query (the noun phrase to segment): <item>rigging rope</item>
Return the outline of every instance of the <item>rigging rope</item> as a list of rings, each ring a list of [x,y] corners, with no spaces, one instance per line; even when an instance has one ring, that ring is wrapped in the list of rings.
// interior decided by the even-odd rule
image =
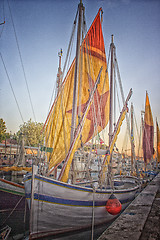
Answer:
[[[67,51],[67,53],[63,69],[61,76],[61,82],[63,82],[63,81],[63,79],[67,64],[69,65],[73,43],[74,36],[75,32],[77,18],[78,14],[78,9],[76,15],[73,25],[71,35],[68,48]],[[50,115],[53,107],[54,107],[53,117],[53,119],[55,114],[57,101],[58,99],[60,93],[61,95],[61,104],[60,106],[58,115],[56,125],[58,124],[60,113],[61,108],[62,110],[62,116],[64,120],[63,100],[64,96],[65,97],[63,93],[64,86],[64,82],[62,85],[59,92],[58,91],[57,99],[56,97],[55,101],[52,106],[48,116]],[[65,152],[67,155],[67,147],[66,147],[68,143],[67,142],[65,138],[65,127],[64,122],[63,120],[64,137]],[[53,124],[53,121],[52,124],[50,126],[48,135],[48,139],[46,139],[46,146],[48,146],[49,136],[50,136]],[[55,141],[56,132],[55,134],[52,142],[52,146],[49,146],[53,148]],[[48,162],[49,160],[49,163],[52,156],[51,153]]]
[[[12,214],[20,203],[24,197],[23,195],[16,204],[14,208],[12,210],[8,216],[4,221],[2,224],[2,227],[4,225],[7,220]]]
[[[136,128],[139,141],[139,147],[140,145],[140,141],[141,137],[140,139],[141,134],[142,133],[138,132],[138,126],[136,118],[134,109],[133,108],[134,118]],[[140,131],[141,131],[141,130],[140,129]],[[138,156],[139,156],[139,155],[138,154]]]
[[[99,116],[101,126],[102,126],[101,109],[101,105],[102,97],[101,97],[99,102],[98,98],[98,94],[96,90],[95,94],[96,102],[97,100],[98,110],[96,114],[95,99],[93,98],[92,102],[93,106],[91,110],[92,110],[92,116],[95,116],[93,117],[94,127],[94,132],[93,136],[94,135],[98,134],[98,123],[97,119]],[[91,76],[91,71],[94,72],[93,68],[92,59],[92,57],[90,61],[89,56],[92,56],[90,47],[89,38],[86,42],[86,52],[87,56],[88,70],[89,75]],[[89,77],[89,85],[90,89],[88,90],[92,90],[94,86],[92,85],[94,85]],[[85,24],[84,25],[84,29],[86,34],[87,32],[87,28],[86,24]],[[103,87],[104,89],[105,84],[106,74],[105,77]],[[84,22],[85,23],[86,23],[85,18],[85,15],[84,17]],[[93,81],[95,82],[95,75]],[[106,73],[107,75],[107,70]]]
[[[93,199],[92,212],[92,236],[91,240],[95,239],[94,238],[94,228],[95,220],[94,222],[95,218],[95,195],[96,189],[95,191],[95,186],[93,186]]]
[[[118,64],[116,56],[116,54],[114,51],[114,57],[117,69],[118,79],[121,91],[122,101],[123,99],[123,105],[125,103],[124,92],[123,93],[122,83],[119,70]],[[131,133],[129,121],[128,115],[126,113],[126,119],[128,132],[131,145],[133,144],[133,142],[131,138]],[[133,147],[133,158],[135,161],[135,151]]]
[[[30,93],[28,84],[26,75],[23,62],[22,58],[22,54],[21,53],[19,44],[18,39],[16,32],[15,25],[14,23],[12,14],[11,9],[9,3],[9,1],[7,0],[10,13],[12,23],[15,36],[16,41],[19,54],[22,68],[25,81],[27,89],[30,102],[33,115],[35,122],[36,122],[35,112],[34,111],[32,102],[31,98],[31,94]]]
[[[1,51],[0,53],[1,59],[6,73],[10,86],[14,97],[17,105],[18,109],[19,112],[23,123],[24,123],[24,118],[23,120],[22,114],[20,110],[20,108],[15,94],[13,89],[11,81],[9,75],[7,71],[7,69],[2,56]]]
[[[7,68],[5,64],[4,60],[2,56],[2,53],[0,52],[1,59],[6,73],[11,89],[12,92],[17,106],[21,119],[24,125],[24,121],[21,110],[20,109],[16,96],[16,95],[13,88],[10,78],[8,73]],[[24,66],[23,64],[21,55],[20,50],[18,43],[18,39],[16,33],[14,24],[12,16],[11,11],[9,4],[9,1],[8,4],[11,16],[13,26],[15,34],[17,44],[19,52],[22,65],[23,70],[24,70]],[[5,19],[4,4],[4,0],[3,2],[3,13],[4,19],[3,26],[2,30],[0,34],[0,38],[1,38],[4,27]],[[29,147],[31,147],[30,144],[29,139],[28,141]],[[33,156],[34,154],[34,153],[32,149],[31,149]],[[28,86],[27,81],[26,81],[26,85]],[[26,76],[25,76],[25,80],[26,80]],[[25,73],[24,71],[24,76],[25,74]],[[29,92],[29,87],[28,90]],[[30,97],[30,94],[29,95]]]
[[[1,59],[6,73],[8,79],[11,89],[12,92],[17,106],[21,119],[24,125],[24,123],[25,123],[20,109],[16,96],[16,95],[13,88],[9,75],[5,64],[4,60],[2,56],[2,53],[0,52]],[[30,144],[29,140],[28,139],[29,147],[31,147]],[[31,150],[33,154],[33,150],[31,148]]]
[[[86,56],[86,61],[88,64],[88,72],[90,76],[91,74],[91,70],[93,73],[92,57],[90,61],[89,56],[91,56],[91,51],[89,43],[89,40],[87,40],[87,27],[84,13],[83,15],[83,19],[82,32],[82,37],[84,33],[85,36],[86,34],[86,52],[87,58]],[[98,134],[98,124],[97,117],[101,118],[100,119],[101,124],[102,126],[101,111],[100,113],[101,100],[101,98],[99,102],[97,92],[95,92],[95,97],[98,104],[98,112],[96,117],[95,101],[94,97],[92,101],[93,106],[91,110],[92,110],[92,116],[95,116],[93,117],[94,127],[94,136]],[[90,149],[89,154],[87,156],[86,163],[85,168],[86,166],[87,180],[92,180],[91,173],[89,171],[89,164],[91,164],[92,154],[93,142],[92,140],[92,145]],[[93,88],[93,84],[90,78],[89,80],[89,84],[90,92]],[[104,83],[105,85],[106,74],[105,76]],[[83,49],[81,49],[81,54],[83,51]],[[94,77],[94,83],[95,81],[95,75]],[[84,47],[82,43],[82,48]],[[82,145],[83,149],[84,149],[84,144],[83,147]],[[79,104],[80,106],[82,105],[80,104]],[[104,89],[104,85],[103,86]],[[83,39],[82,40],[83,42]]]
[[[4,6],[4,0],[3,1],[2,9],[2,13],[4,20],[4,21],[0,23],[0,25],[3,25],[2,29],[0,33],[0,38],[1,38],[4,28],[5,21],[5,17]]]

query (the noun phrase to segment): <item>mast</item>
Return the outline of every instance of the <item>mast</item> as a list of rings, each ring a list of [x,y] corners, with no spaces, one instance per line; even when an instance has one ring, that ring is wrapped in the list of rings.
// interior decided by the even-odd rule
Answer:
[[[113,67],[114,69],[113,59],[115,46],[113,40],[113,35],[111,35],[111,42],[110,46],[111,52],[111,60],[110,75],[110,105],[109,120],[109,147],[111,144],[112,137],[113,131],[113,69],[114,71]]]
[[[160,133],[158,123],[157,117],[156,119],[156,124],[157,130],[156,128],[157,132],[157,136],[155,137],[157,137],[156,146],[157,144],[156,149],[157,147],[156,151],[157,149],[157,153],[156,168],[157,172],[158,170],[158,164],[160,161]]]
[[[59,58],[59,64],[57,76],[57,95],[59,93],[61,86],[62,81],[61,74],[62,76],[61,65],[62,52],[63,54],[62,50],[61,48],[61,50],[58,54]]]
[[[157,158],[156,161],[156,171],[158,168],[158,122],[156,117],[156,136],[157,134],[156,138],[157,137],[156,141],[157,139],[156,144]]]
[[[134,142],[133,133],[133,105],[131,102],[131,173],[133,173],[133,159],[134,151],[133,140]]]
[[[76,52],[75,67],[74,80],[73,97],[72,113],[72,117],[71,130],[70,145],[71,145],[73,141],[76,127],[77,110],[77,106],[78,88],[78,81],[79,71],[80,53],[80,49],[81,35],[82,17],[82,12],[84,9],[82,2],[82,0],[80,0],[80,2],[78,6],[79,16],[78,21],[77,38]],[[74,161],[72,161],[72,184],[74,181],[73,177],[74,171]]]
[[[144,128],[144,117],[145,111],[141,111],[141,118],[142,132],[142,150],[143,148],[143,142]],[[145,172],[146,170],[146,165],[144,162],[144,166]],[[143,158],[143,162],[144,160],[144,156],[142,153]]]
[[[57,97],[61,89],[62,81],[62,76],[61,63],[62,53],[63,55],[62,48],[59,53],[58,51],[59,63],[59,64],[57,76]],[[57,169],[55,169],[54,174],[55,180],[57,177]]]
[[[71,134],[71,140],[70,142],[72,143],[74,137],[74,133],[76,128],[76,124],[77,108],[77,103],[78,89],[78,85],[79,67],[80,53],[80,49],[81,31],[82,19],[82,15],[83,5],[81,0],[78,6],[79,14],[78,24],[77,35],[76,56],[75,65],[74,83],[73,96],[72,114]]]
[[[109,147],[111,146],[113,131],[113,80],[114,62],[113,64],[114,56],[114,52],[115,46],[113,40],[113,35],[111,35],[111,42],[110,46],[111,54],[111,59],[110,76],[110,104],[109,121]],[[113,188],[112,173],[112,152],[110,155],[110,162],[108,170],[108,175],[110,182],[111,187]]]
[[[110,46],[111,52],[111,61],[110,76],[110,106],[109,121],[109,145],[110,147],[112,137],[113,129],[113,69],[114,71],[113,66],[114,68],[113,59],[115,46],[113,40],[113,35],[111,35],[111,42]]]

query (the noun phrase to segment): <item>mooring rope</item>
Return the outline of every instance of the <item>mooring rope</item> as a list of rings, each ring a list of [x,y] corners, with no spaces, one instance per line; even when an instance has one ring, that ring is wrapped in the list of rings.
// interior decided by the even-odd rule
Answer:
[[[2,227],[4,223],[5,225],[5,223],[9,217],[10,217],[17,207],[21,201],[24,197],[23,195],[18,202],[12,210],[11,212],[2,224]]]
[[[95,206],[95,186],[93,186],[93,201],[92,214],[92,233],[91,240],[95,239],[94,238],[94,220],[95,214],[94,210]]]

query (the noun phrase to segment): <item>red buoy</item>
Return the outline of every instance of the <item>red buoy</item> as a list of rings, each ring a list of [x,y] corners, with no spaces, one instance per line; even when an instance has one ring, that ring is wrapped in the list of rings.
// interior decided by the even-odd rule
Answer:
[[[106,209],[108,212],[109,213],[113,215],[115,215],[119,214],[122,208],[122,206],[120,202],[115,196],[116,195],[112,194],[111,195],[106,204]]]

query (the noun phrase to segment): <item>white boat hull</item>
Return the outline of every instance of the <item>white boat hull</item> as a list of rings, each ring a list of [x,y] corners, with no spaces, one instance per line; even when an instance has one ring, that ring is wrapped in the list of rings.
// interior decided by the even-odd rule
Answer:
[[[96,189],[94,193],[92,188],[83,187],[69,184],[38,175],[34,175],[34,198],[32,202],[32,213],[31,228],[30,230],[31,234],[30,238],[33,239],[38,236],[42,236],[53,235],[58,233],[67,232],[71,232],[75,230],[86,229],[91,227],[93,218],[93,210],[94,212],[94,225],[105,223],[112,221],[116,217],[107,212],[105,207],[106,203],[112,192],[111,190],[101,190]],[[134,186],[132,181],[131,188],[127,189],[115,190],[114,193],[121,203],[123,209],[132,201],[138,189],[138,185]],[[31,204],[31,186],[32,176],[25,177],[25,189],[26,197],[28,200],[29,208]]]

